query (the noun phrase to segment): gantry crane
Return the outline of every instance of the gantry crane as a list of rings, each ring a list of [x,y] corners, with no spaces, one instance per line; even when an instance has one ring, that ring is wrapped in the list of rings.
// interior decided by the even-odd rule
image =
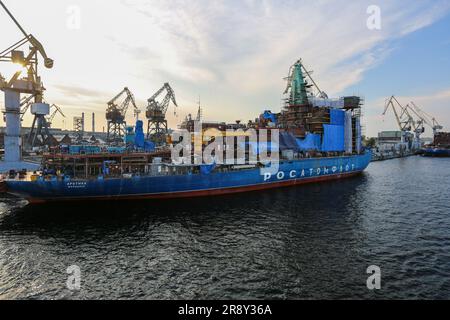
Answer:
[[[178,107],[174,91],[168,83],[165,83],[162,88],[157,91],[152,97],[148,99],[148,104],[146,114],[148,120],[148,124],[147,139],[149,139],[159,146],[165,143],[168,132],[168,126],[166,116],[166,114],[171,102],[173,103],[175,107]],[[166,94],[160,103],[157,99],[166,90]]]
[[[21,162],[21,138],[20,134],[21,122],[21,94],[30,94],[34,98],[34,102],[30,107],[40,112],[49,111],[49,106],[43,102],[43,93],[45,89],[38,73],[38,64],[40,55],[44,60],[44,66],[49,69],[53,67],[54,61],[48,57],[41,43],[32,35],[26,32],[7,8],[1,0],[0,4],[19,29],[24,36],[24,38],[10,46],[0,53],[0,62],[9,62],[15,64],[22,69],[17,71],[9,81],[4,77],[0,75],[0,89],[5,92],[5,112],[6,124],[5,147],[5,162],[9,163],[13,166]],[[28,45],[29,51],[26,55],[20,48],[26,45]],[[27,75],[21,75],[25,71]]]
[[[422,124],[426,124],[431,127],[431,128],[433,132],[433,136],[435,136],[438,131],[443,129],[443,126],[439,124],[437,120],[432,116],[424,111],[420,108],[413,102],[411,102],[412,106],[412,107],[409,108],[415,113],[422,123]]]
[[[19,78],[22,74],[22,70],[17,71],[11,79],[7,83],[5,79],[4,82],[0,84],[2,89],[13,89],[20,90],[21,93],[28,93],[33,94],[38,103],[42,103],[42,94],[45,89],[38,74],[38,52],[44,59],[44,66],[49,69],[53,68],[54,61],[48,57],[41,43],[32,35],[27,33],[18,22],[7,8],[1,0],[0,4],[18,27],[25,37],[0,53],[0,61],[11,62],[25,68],[28,75],[19,80]],[[28,43],[30,51],[26,57],[23,51],[17,50],[21,47]]]
[[[51,141],[54,140],[50,132],[51,125],[56,114],[60,113],[64,118],[65,116],[60,107],[55,104],[52,104],[49,109],[42,110],[38,108],[37,109],[35,104],[31,104],[31,112],[34,116],[34,117],[30,131],[27,137],[27,141],[28,145],[32,148],[42,145],[46,145],[50,146]]]
[[[404,143],[406,142],[408,133],[414,128],[415,131],[416,125],[414,120],[410,113],[408,112],[408,108],[403,106],[396,98],[395,96],[391,96],[391,97],[386,104],[384,111],[382,115],[385,116],[389,108],[391,107],[393,111],[398,125],[401,132],[401,142]]]
[[[139,110],[136,105],[134,96],[129,89],[126,87],[111,100],[107,104],[108,106],[106,111],[107,127],[107,141],[110,143],[119,144],[123,142],[123,138],[126,132],[126,123],[125,119],[127,111],[131,104],[132,108],[133,107],[135,115],[139,114]]]
[[[51,127],[54,119],[55,117],[58,113],[64,118],[66,118],[65,114],[64,114],[59,106],[55,104],[52,104],[50,108],[51,110],[53,107],[53,111],[50,116],[46,118],[48,125],[49,123],[49,127]]]
[[[44,145],[48,142],[51,135],[49,130],[50,126],[48,122],[46,117],[50,112],[49,108],[43,107],[45,108],[38,108],[34,103],[31,107],[31,112],[34,116],[34,117],[30,131],[28,135],[27,140],[28,145],[32,148]]]
[[[409,105],[411,104],[407,104],[405,107],[407,110],[412,111],[413,114],[417,116],[417,120],[413,118],[411,122],[412,124],[414,135],[414,148],[418,149],[422,147],[421,136],[424,132],[425,134],[425,125],[424,127],[425,122],[424,119],[420,117],[416,111]]]

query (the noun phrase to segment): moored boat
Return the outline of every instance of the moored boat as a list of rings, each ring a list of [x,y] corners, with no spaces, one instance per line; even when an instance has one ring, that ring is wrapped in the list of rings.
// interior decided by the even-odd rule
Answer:
[[[229,194],[252,191],[339,179],[356,175],[365,170],[369,164],[372,155],[368,151],[363,154],[343,157],[318,158],[287,160],[280,160],[279,169],[276,173],[264,172],[264,168],[256,166],[221,166],[208,173],[202,170],[202,166],[176,166],[168,164],[150,164],[153,174],[143,175],[132,174],[115,178],[107,178],[100,176],[95,179],[75,179],[52,176],[27,177],[26,179],[9,179],[5,181],[9,193],[25,198],[31,203],[89,200],[152,199],[180,198]]]
[[[9,173],[4,182],[9,193],[28,199],[31,203],[85,200],[154,199],[177,198],[219,195],[252,191],[340,179],[356,175],[364,171],[370,163],[372,153],[362,147],[361,110],[364,99],[354,96],[331,99],[319,88],[299,59],[289,70],[286,104],[281,112],[276,113],[266,110],[256,119],[245,124],[238,121],[234,124],[218,123],[207,123],[203,129],[200,121],[187,117],[180,127],[185,132],[172,135],[165,146],[158,146],[157,151],[144,150],[143,122],[139,120],[135,127],[140,129],[134,143],[126,138],[124,147],[113,150],[109,147],[95,146],[60,146],[43,157],[42,170],[34,172]],[[173,150],[183,150],[182,157]]]

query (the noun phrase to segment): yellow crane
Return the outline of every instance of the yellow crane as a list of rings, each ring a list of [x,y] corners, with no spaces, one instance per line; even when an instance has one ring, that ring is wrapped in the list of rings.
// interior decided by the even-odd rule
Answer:
[[[396,119],[399,128],[401,132],[401,142],[404,143],[406,142],[406,138],[408,134],[412,129],[413,126],[416,126],[413,118],[408,111],[408,108],[403,106],[397,99],[395,96],[391,96],[387,102],[384,111],[382,115],[385,116],[390,107],[392,109]]]

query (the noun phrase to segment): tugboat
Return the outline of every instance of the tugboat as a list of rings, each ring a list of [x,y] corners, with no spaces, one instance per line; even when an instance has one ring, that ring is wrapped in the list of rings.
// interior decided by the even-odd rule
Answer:
[[[432,145],[425,148],[421,152],[423,156],[428,157],[450,157],[450,133],[444,132],[440,132],[435,134],[433,143]]]

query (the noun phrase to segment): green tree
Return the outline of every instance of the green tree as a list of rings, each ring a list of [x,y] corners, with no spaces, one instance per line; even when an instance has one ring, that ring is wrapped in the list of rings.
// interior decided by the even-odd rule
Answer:
[[[364,138],[364,144],[366,147],[373,148],[376,146],[376,139],[372,137],[370,138]]]

